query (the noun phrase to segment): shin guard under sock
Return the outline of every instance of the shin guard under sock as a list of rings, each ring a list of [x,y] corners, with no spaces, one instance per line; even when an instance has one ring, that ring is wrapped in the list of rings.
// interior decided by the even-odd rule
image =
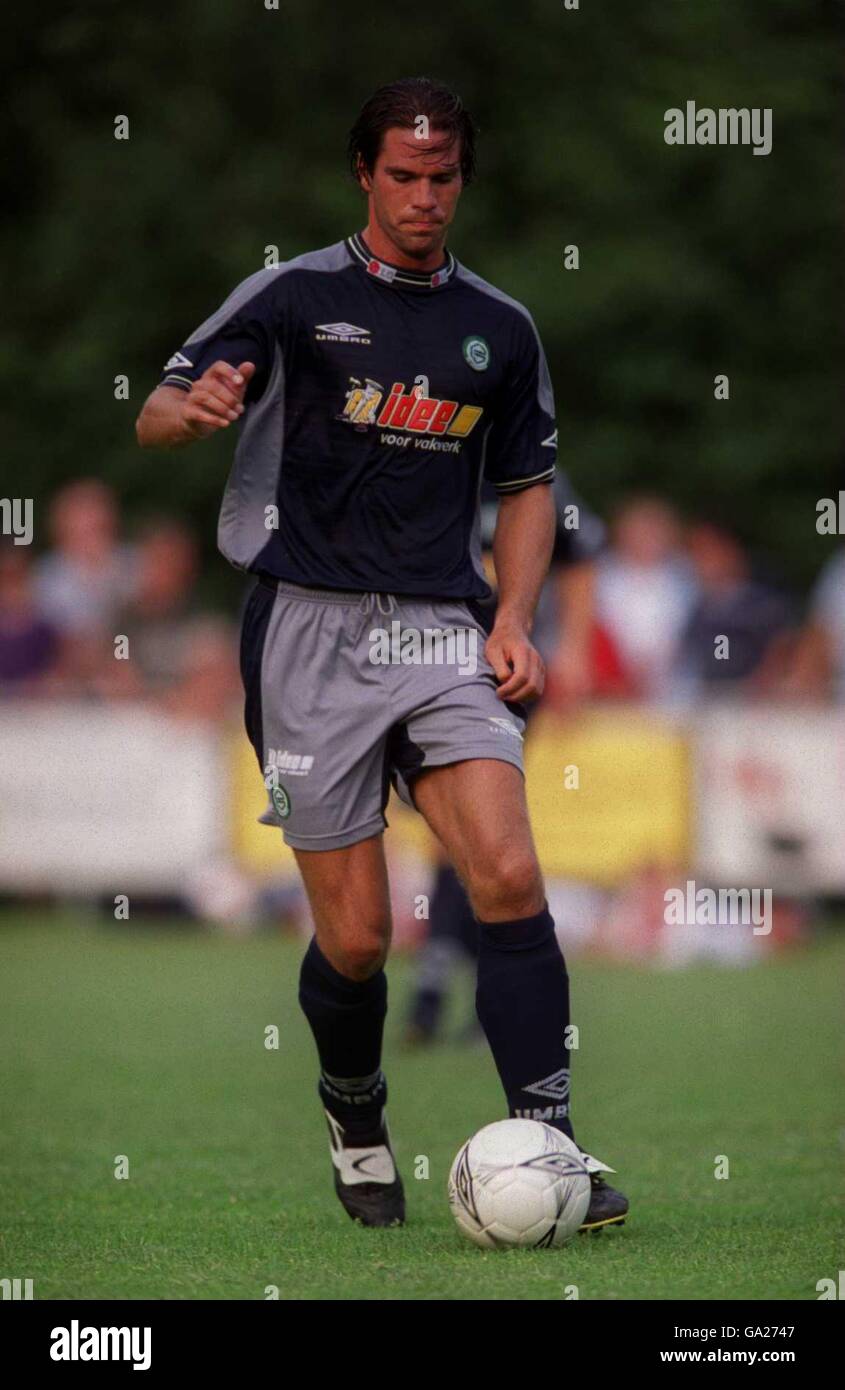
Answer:
[[[505,1092],[511,1117],[540,1119],[574,1138],[569,1116],[570,1053],[566,1046],[569,1021],[568,975],[548,908],[532,917],[508,922],[481,923],[476,1004],[478,1016],[489,1042]]]
[[[386,1081],[381,1070],[382,1035],[387,1008],[387,982],[383,969],[365,981],[355,981],[340,974],[324,956],[313,938],[303,960],[300,975],[299,1000],[315,1039],[321,1067],[319,1093],[325,1108],[344,1126],[367,1131],[378,1125],[387,1095]]]

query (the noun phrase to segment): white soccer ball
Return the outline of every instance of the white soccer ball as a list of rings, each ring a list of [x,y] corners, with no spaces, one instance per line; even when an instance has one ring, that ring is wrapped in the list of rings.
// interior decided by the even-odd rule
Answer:
[[[568,1137],[544,1123],[525,1119],[509,1119],[486,1125],[462,1146],[455,1159],[449,1177],[449,1202],[459,1230],[473,1242],[485,1249],[508,1247],[559,1247],[570,1239],[584,1221],[590,1203],[591,1187],[588,1170],[579,1149]]]

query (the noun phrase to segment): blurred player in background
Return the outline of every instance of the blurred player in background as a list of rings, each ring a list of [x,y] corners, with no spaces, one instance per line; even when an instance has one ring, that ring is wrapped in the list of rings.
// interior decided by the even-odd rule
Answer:
[[[404,1222],[404,1195],[385,1118],[387,1087],[381,1061],[391,911],[382,838],[389,783],[424,816],[464,883],[480,926],[476,1006],[513,1116],[542,1119],[571,1138],[568,976],[548,908],[528,817],[522,771],[524,704],[542,693],[545,668],[529,634],[554,544],[556,435],[551,382],[536,328],[525,308],[459,264],[445,243],[461,191],[474,173],[474,126],[458,97],[438,82],[413,78],[381,88],[367,101],[349,137],[350,166],[367,200],[367,227],[334,245],[253,275],[175,352],[137,421],[141,446],[182,447],[237,423],[240,438],[220,514],[219,545],[230,562],[259,576],[244,615],[241,650],[247,725],[286,842],[294,849],[316,928],[300,973],[300,1001],[316,1042],[336,1193],[349,1215],[371,1226]],[[451,633],[479,651],[475,666],[374,655],[373,641],[397,629],[404,634]],[[480,547],[479,490],[485,476],[501,499],[493,544],[499,599],[491,627]],[[584,1154],[593,1188],[586,1229],[623,1221],[629,1204],[602,1177],[608,1166]]]
[[[678,645],[676,690],[679,696],[688,698],[734,695],[744,690],[758,695],[774,689],[783,681],[797,621],[796,604],[774,584],[754,572],[746,549],[730,522],[715,520],[698,520],[689,528],[688,545],[697,585],[696,597]]]

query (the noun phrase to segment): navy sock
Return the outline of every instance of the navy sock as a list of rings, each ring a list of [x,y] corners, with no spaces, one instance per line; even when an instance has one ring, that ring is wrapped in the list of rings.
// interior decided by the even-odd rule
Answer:
[[[346,1127],[367,1131],[377,1125],[387,1097],[386,1081],[381,1070],[382,1035],[387,1008],[387,982],[383,969],[365,981],[355,981],[340,974],[328,961],[313,937],[302,963],[299,988],[299,1000],[315,1039],[321,1068],[318,1090],[325,1108]]]
[[[570,1053],[565,1044],[569,1017],[569,993],[566,966],[555,935],[553,920],[547,908],[530,918],[507,922],[481,923],[476,1002],[477,1014],[487,1037],[506,1095],[510,1116],[541,1120],[574,1138],[569,1115]]]

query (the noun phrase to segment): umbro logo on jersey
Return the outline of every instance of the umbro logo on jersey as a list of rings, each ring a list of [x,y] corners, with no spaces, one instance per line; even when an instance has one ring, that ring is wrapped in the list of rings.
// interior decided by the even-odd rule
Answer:
[[[315,325],[316,341],[357,342],[368,346],[371,341],[371,330],[345,322]]]
[[[180,352],[175,352],[165,364],[164,369],[166,371],[179,366],[183,367],[192,368],[193,364],[185,355]]]
[[[558,431],[556,428],[548,437],[541,442],[541,447],[545,447],[556,448],[558,441]]]

